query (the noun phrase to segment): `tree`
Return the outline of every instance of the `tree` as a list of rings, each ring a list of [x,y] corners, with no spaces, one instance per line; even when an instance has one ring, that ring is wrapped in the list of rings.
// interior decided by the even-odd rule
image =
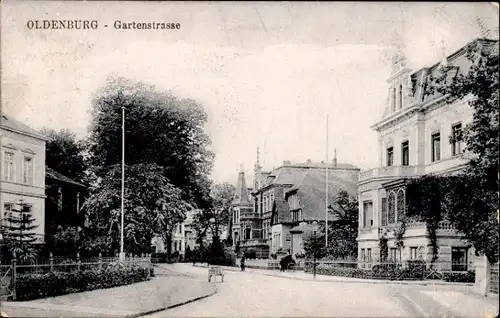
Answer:
[[[124,235],[124,245],[128,253],[140,254],[149,252],[152,238],[154,234],[161,234],[168,246],[174,224],[183,220],[187,210],[191,208],[181,197],[181,191],[170,183],[164,175],[164,168],[154,164],[137,164],[126,166],[125,174]],[[121,220],[121,166],[114,165],[100,181],[93,193],[85,203],[85,208],[89,214],[90,230],[94,232],[90,236],[91,241],[100,236],[100,247],[106,247],[113,251],[119,249]],[[87,249],[91,250],[93,246],[88,241],[85,245]]]
[[[203,128],[208,118],[201,105],[190,99],[180,99],[167,92],[163,92],[142,83],[135,83],[123,78],[110,76],[106,85],[94,95],[92,103],[92,117],[90,135],[88,139],[89,163],[96,178],[104,177],[114,165],[121,163],[122,157],[121,141],[122,131],[122,106],[125,111],[126,165],[153,164],[163,167],[162,172],[172,185],[180,189],[183,199],[202,209],[207,207],[210,182],[208,178],[212,165],[213,153],[207,149],[211,141]]]
[[[4,243],[6,243],[9,248],[10,253],[15,253],[16,257],[22,262],[33,262],[35,255],[34,247],[37,240],[34,230],[38,227],[32,214],[32,205],[21,201],[17,204],[15,204],[10,215],[5,218]]]
[[[426,176],[409,181],[406,194],[407,209],[421,215],[418,211],[422,205],[426,205],[424,216],[428,221],[428,231],[433,232],[439,219],[446,219],[452,222],[474,246],[477,253],[484,253],[492,263],[499,259],[498,200],[499,113],[498,58],[498,41],[482,40],[467,47],[467,57],[472,65],[469,69],[458,74],[450,80],[450,72],[457,69],[452,66],[443,67],[439,75],[431,78],[427,94],[438,93],[444,95],[449,103],[471,96],[468,102],[473,110],[473,119],[463,130],[461,134],[450,136],[450,142],[465,141],[466,146],[465,155],[470,162],[464,172],[454,176]],[[430,196],[429,202],[421,202],[426,196]]]
[[[63,129],[58,132],[49,128],[43,128],[41,132],[50,139],[46,143],[46,158],[45,162],[46,166],[80,183],[84,183],[86,167],[83,154],[84,148],[84,143],[76,140],[76,135],[67,129]]]
[[[324,226],[321,226],[318,232],[314,233],[305,233],[304,241],[304,249],[306,257],[309,258],[321,259],[328,255],[325,247],[325,243]]]
[[[81,246],[82,230],[74,226],[58,226],[55,233],[47,238],[46,244],[49,251],[53,253],[53,255],[62,256],[76,255],[76,253],[80,250]]]
[[[358,250],[356,238],[358,233],[358,202],[356,198],[349,195],[345,190],[340,190],[337,196],[334,205],[329,207],[329,212],[331,221],[329,221],[328,244],[327,254],[335,258],[343,258],[356,257]]]

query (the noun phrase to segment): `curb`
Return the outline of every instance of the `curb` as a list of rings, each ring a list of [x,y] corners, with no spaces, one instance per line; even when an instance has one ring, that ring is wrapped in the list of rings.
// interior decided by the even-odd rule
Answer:
[[[383,284],[406,285],[429,286],[454,286],[465,287],[469,288],[474,286],[474,283],[466,283],[444,282],[436,282],[414,281],[401,281],[379,280],[349,280],[345,279],[333,280],[326,280],[311,278],[305,278],[285,276],[273,274],[263,272],[252,271],[252,273],[261,275],[281,278],[294,280],[305,281],[323,282],[330,283],[351,283],[374,284]],[[236,267],[222,267],[225,269],[231,271],[235,271],[240,272]],[[207,266],[201,265],[193,265],[196,267],[207,268]],[[340,276],[332,276],[322,275],[328,277],[342,277]]]
[[[184,301],[172,304],[168,306],[142,312],[131,313],[127,314],[114,314],[110,312],[106,315],[117,317],[128,318],[135,318],[144,316],[152,314],[158,312],[181,306],[215,295],[217,292],[217,285],[211,285],[214,286],[214,290],[207,294],[200,296]],[[96,311],[94,312],[89,311],[88,314],[94,315],[98,317],[103,315],[103,312]],[[2,311],[0,317],[10,317]],[[25,308],[36,309],[36,307],[31,307],[29,306]],[[52,309],[48,308],[47,310],[53,310],[57,311],[57,309]]]
[[[135,318],[144,316],[170,309],[182,306],[196,301],[210,297],[216,294],[217,293],[217,289],[216,285],[212,285],[215,287],[214,291],[208,294],[201,296],[185,301],[157,309],[144,312],[137,313],[124,316],[124,318]]]

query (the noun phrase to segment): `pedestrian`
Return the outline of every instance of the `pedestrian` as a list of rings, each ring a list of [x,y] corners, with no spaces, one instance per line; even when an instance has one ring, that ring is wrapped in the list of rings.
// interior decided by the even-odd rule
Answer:
[[[243,255],[240,261],[240,263],[241,271],[245,271],[245,256]]]

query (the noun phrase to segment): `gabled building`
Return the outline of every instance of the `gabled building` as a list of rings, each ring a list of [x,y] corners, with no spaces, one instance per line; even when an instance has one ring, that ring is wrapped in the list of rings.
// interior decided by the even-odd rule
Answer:
[[[299,220],[293,220],[288,199],[286,195],[288,190],[302,183],[306,177],[310,173],[306,183],[318,181],[312,177],[315,173],[324,174],[327,166],[328,166],[332,180],[336,180],[333,176],[348,184],[355,185],[358,180],[359,169],[349,164],[338,164],[336,156],[331,163],[314,163],[309,160],[304,163],[296,164],[286,161],[279,167],[269,172],[263,171],[259,161],[259,153],[257,150],[257,161],[254,167],[253,191],[250,192],[251,196],[248,200],[246,195],[241,195],[247,188],[245,182],[244,174],[240,172],[238,180],[237,193],[233,206],[233,239],[234,245],[239,240],[241,250],[254,250],[259,258],[267,258],[273,253],[290,251],[291,235],[289,231],[294,225],[299,225]],[[324,212],[324,193],[322,206]],[[325,185],[323,180],[323,194]]]
[[[39,242],[43,244],[45,233],[45,146],[47,139],[46,137],[22,123],[6,115],[1,115],[0,128],[1,155],[0,160],[1,181],[0,186],[0,217],[2,220],[11,213],[15,205],[21,202],[25,204],[31,205],[31,210],[35,223],[38,227],[33,231],[37,236]]]
[[[466,55],[468,45],[478,45],[482,47],[494,45],[497,41],[479,39],[472,42],[432,66],[413,71],[406,67],[406,58],[400,53],[393,60],[392,70],[388,81],[388,97],[382,118],[371,127],[379,134],[378,167],[361,173],[359,183],[359,260],[369,262],[380,259],[379,239],[384,236],[388,239],[389,259],[402,260],[421,258],[430,259],[432,252],[426,237],[426,227],[424,223],[412,220],[408,223],[404,239],[405,246],[402,250],[396,249],[393,230],[398,218],[405,210],[405,190],[401,182],[403,178],[419,176],[425,174],[453,174],[467,166],[467,160],[463,157],[464,143],[456,141],[450,142],[450,137],[458,134],[472,118],[473,113],[467,98],[449,103],[439,94],[429,95],[425,93],[429,78],[433,74],[438,74],[443,66],[447,66],[449,81],[458,74],[467,72],[471,64]],[[436,261],[451,270],[465,270],[470,262],[473,251],[451,224],[442,221],[437,231],[440,258]]]
[[[274,254],[281,248],[282,252],[289,252],[293,255],[304,253],[303,244],[303,239],[308,233],[317,230],[317,225],[325,223],[326,183],[326,173],[325,169],[309,169],[305,174],[302,180],[286,191],[284,199],[285,204],[276,202],[272,217],[272,236],[273,243],[272,250]],[[357,178],[359,170],[352,170],[346,177],[345,170],[328,169],[328,206],[334,206],[335,199],[340,190],[344,190],[351,196],[356,197],[357,193]]]

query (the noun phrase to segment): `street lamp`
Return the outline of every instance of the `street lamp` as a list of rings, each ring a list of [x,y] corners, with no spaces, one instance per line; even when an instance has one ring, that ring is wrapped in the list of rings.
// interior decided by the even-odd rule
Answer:
[[[120,240],[120,248],[119,261],[125,261],[124,244],[124,190],[125,168],[125,107],[122,103],[121,111],[122,109],[122,165],[121,188],[121,217]]]

